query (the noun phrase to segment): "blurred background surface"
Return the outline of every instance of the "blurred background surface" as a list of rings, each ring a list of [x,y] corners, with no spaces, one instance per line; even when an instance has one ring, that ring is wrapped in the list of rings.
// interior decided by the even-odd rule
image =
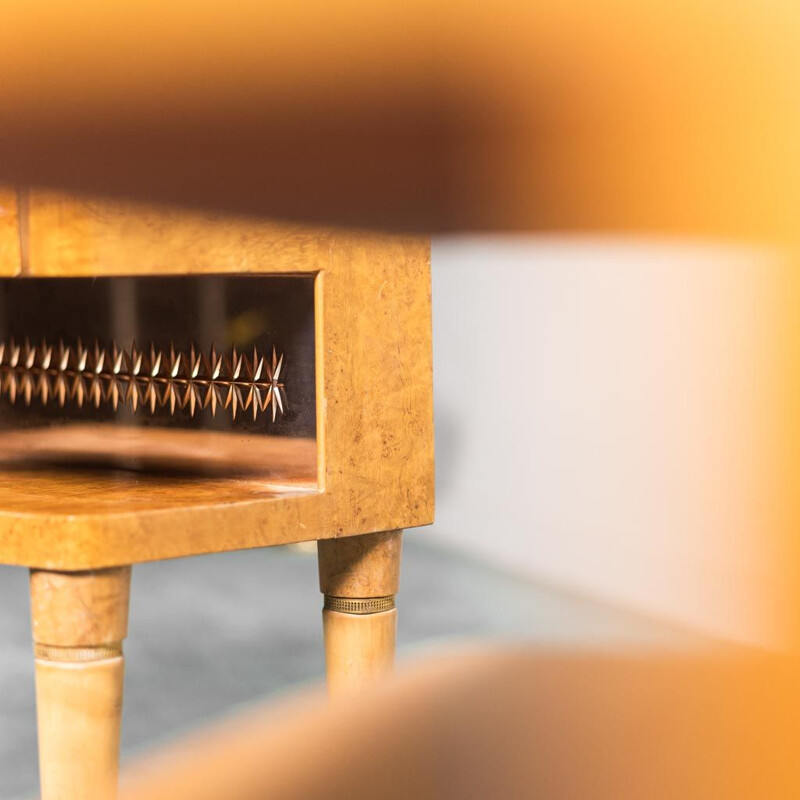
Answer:
[[[433,240],[434,367],[437,437],[437,521],[435,535],[528,578],[540,579],[691,627],[710,636],[760,647],[783,649],[797,642],[797,403],[800,398],[800,294],[795,261],[779,250],[709,239],[533,236]]]

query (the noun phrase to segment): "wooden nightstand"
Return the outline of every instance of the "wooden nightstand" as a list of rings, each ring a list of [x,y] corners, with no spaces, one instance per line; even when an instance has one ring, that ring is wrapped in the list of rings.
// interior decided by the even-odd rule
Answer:
[[[110,798],[115,792],[123,675],[122,641],[126,635],[131,565],[144,561],[313,540],[319,541],[320,582],[325,598],[324,621],[328,674],[333,691],[372,680],[391,666],[402,528],[429,524],[433,517],[433,424],[429,241],[425,238],[345,232],[29,191],[0,193],[0,459],[0,562],[30,567],[43,798]]]

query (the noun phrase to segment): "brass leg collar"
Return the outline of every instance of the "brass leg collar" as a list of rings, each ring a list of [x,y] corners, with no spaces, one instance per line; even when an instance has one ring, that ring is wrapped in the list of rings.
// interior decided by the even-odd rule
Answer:
[[[105,660],[123,656],[122,642],[116,642],[93,646],[69,647],[50,645],[34,642],[34,655],[36,659],[55,662],[80,663]]]
[[[395,598],[393,595],[384,597],[374,598],[343,598],[324,595],[324,609],[330,611],[349,614],[360,615],[367,615],[385,612],[395,608]]]

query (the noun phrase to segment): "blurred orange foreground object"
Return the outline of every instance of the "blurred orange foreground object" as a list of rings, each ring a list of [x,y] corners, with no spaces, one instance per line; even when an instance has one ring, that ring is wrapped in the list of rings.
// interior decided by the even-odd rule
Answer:
[[[800,694],[798,664],[776,658],[726,653],[701,657],[669,654],[603,656],[575,653],[476,651],[431,660],[374,689],[327,704],[317,691],[269,709],[257,709],[193,735],[130,767],[120,800],[262,800],[315,800],[319,798],[439,800],[473,798],[646,798],[653,800],[792,798],[800,797],[800,765],[795,747],[800,733]]]
[[[800,76],[800,6],[792,1],[765,4],[719,0],[552,0],[548,2],[448,3],[426,0],[275,3],[130,2],[7,0],[0,29],[4,79],[0,82],[0,181],[317,222],[427,231],[475,229],[561,229],[672,232],[797,243],[800,205],[800,106],[795,99]]]

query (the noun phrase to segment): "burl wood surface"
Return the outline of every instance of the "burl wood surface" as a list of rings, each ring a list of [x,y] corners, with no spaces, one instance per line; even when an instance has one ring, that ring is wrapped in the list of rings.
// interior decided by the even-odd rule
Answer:
[[[324,594],[342,598],[371,598],[395,595],[399,587],[399,576],[402,551],[402,531],[387,531],[339,540],[327,540],[319,543],[318,550],[320,589]]]
[[[28,199],[29,233],[24,260],[32,277],[220,272],[315,274],[317,417],[317,472],[314,490],[298,491],[240,477],[171,477],[159,474],[132,476],[115,472],[17,468],[4,471],[0,485],[0,562],[63,570],[91,569],[180,556],[413,527],[432,522],[434,504],[430,249],[428,237],[387,235],[282,224],[31,191]]]
[[[30,229],[27,258],[31,275],[45,277],[219,273],[313,273],[324,267],[334,231],[297,224],[258,220],[137,203],[94,198],[72,198],[42,190],[31,190],[29,194]]]
[[[88,647],[120,642],[127,637],[131,575],[131,567],[120,567],[115,569],[72,573],[66,573],[32,570],[30,578],[32,633],[34,642],[61,647]]]

